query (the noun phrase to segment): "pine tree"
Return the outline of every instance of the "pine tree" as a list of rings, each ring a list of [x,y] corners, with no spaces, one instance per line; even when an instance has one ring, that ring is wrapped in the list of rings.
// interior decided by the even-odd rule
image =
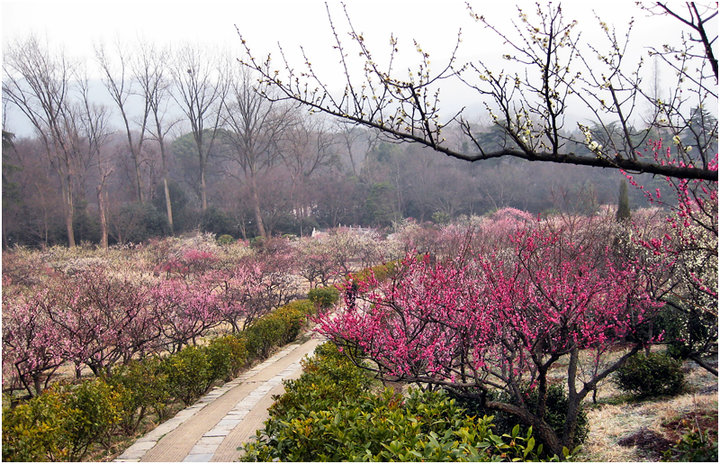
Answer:
[[[621,222],[631,219],[627,182],[623,178],[620,184],[618,203],[618,206],[616,214],[616,221]]]

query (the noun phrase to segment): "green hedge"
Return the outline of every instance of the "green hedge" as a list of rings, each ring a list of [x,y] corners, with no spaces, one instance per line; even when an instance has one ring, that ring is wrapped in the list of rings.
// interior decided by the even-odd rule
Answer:
[[[530,460],[537,459],[535,441],[530,432],[520,437],[518,426],[505,436],[498,436],[492,433],[492,417],[475,418],[467,415],[464,409],[442,392],[422,392],[412,389],[407,399],[390,389],[374,393],[369,378],[331,344],[325,344],[318,349],[314,357],[304,362],[305,371],[299,379],[285,382],[286,393],[278,399],[270,410],[270,417],[265,423],[265,428],[257,432],[255,443],[246,443],[244,461],[479,461],[510,459]]]
[[[252,358],[264,358],[268,356],[272,348],[284,345],[294,340],[307,321],[308,316],[314,314],[315,308],[312,302],[308,300],[296,300],[260,318],[241,334],[246,343],[248,352]]]
[[[261,318],[243,333],[218,337],[205,346],[187,346],[177,353],[164,357],[152,356],[117,367],[107,378],[87,380],[77,385],[56,385],[37,397],[13,407],[9,398],[3,398],[2,427],[2,456],[4,461],[80,460],[99,447],[109,449],[112,436],[132,436],[151,412],[161,421],[167,419],[179,401],[189,406],[220,380],[228,380],[234,377],[253,360],[266,357],[274,347],[292,342],[299,334],[310,315],[315,312],[315,306],[310,300],[296,300]]]
[[[308,299],[319,309],[327,309],[333,306],[339,299],[339,291],[334,287],[320,287],[309,290],[308,295]]]
[[[116,431],[121,419],[121,394],[102,379],[94,379],[74,386],[60,385],[55,386],[41,395],[11,409],[3,398],[3,440],[2,453],[3,461],[35,461],[62,460],[77,461],[85,457],[91,446],[96,443],[101,443],[107,450],[112,434]]]
[[[394,277],[401,268],[401,261],[395,260],[368,268],[351,275],[354,282],[358,283],[367,281],[372,273],[377,281],[381,283]]]

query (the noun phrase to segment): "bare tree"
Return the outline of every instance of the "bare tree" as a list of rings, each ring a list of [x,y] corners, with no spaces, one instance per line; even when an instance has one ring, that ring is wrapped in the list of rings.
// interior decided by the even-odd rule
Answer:
[[[693,87],[695,106],[707,107],[717,100],[715,87],[707,82],[707,65],[717,70],[706,26],[714,11],[702,16],[691,1],[689,5],[693,20],[685,21],[700,38],[685,41],[687,47],[676,51],[666,47],[669,62],[679,57],[680,62],[671,65],[678,73],[676,99],[655,102],[642,87],[639,63],[626,63],[623,58],[630,41],[630,30],[619,38],[615,30],[598,18],[598,24],[607,44],[582,43],[576,21],[566,21],[560,5],[538,5],[534,19],[518,8],[519,20],[508,27],[495,26],[468,7],[477,22],[493,31],[499,39],[498,48],[506,47],[504,57],[518,72],[492,69],[483,62],[458,63],[460,36],[448,62],[437,74],[431,71],[429,55],[416,43],[420,63],[399,78],[393,64],[400,48],[397,38],[392,37],[387,67],[382,69],[345,11],[350,42],[346,41],[328,13],[345,85],[340,92],[331,91],[330,80],[319,76],[303,50],[303,66],[292,65],[281,48],[282,61],[278,69],[271,59],[257,60],[242,34],[240,38],[245,50],[244,65],[260,73],[263,92],[273,100],[288,99],[302,103],[312,109],[379,130],[395,139],[423,144],[454,158],[473,161],[509,156],[535,161],[546,161],[612,168],[684,178],[717,179],[717,173],[704,150],[678,146],[670,160],[645,158],[639,151],[650,135],[652,127],[635,128],[640,102],[648,103],[655,108],[652,124],[660,124],[670,114],[674,120],[690,117],[687,107],[690,103],[681,90]],[[440,96],[441,85],[449,80],[458,80],[476,93],[497,126],[507,134],[507,145],[490,149],[477,138],[461,109],[452,116],[441,119]],[[590,110],[601,131],[619,127],[621,137],[610,137],[615,143],[606,147],[593,138],[590,128],[581,124],[572,132],[566,127],[568,108],[574,105]],[[464,149],[448,142],[443,135],[443,129],[459,126],[464,132]],[[576,153],[577,146],[590,148],[591,154]],[[676,133],[688,130],[688,124],[674,126]],[[698,42],[703,46],[702,52],[690,52]],[[360,64],[351,60],[359,55]]]
[[[128,69],[127,57],[123,51],[123,47],[119,42],[112,54],[117,59],[117,63],[113,62],[102,45],[96,49],[96,56],[104,74],[104,84],[120,112],[127,139],[127,143],[134,170],[134,183],[136,199],[140,204],[144,202],[141,178],[142,149],[147,135],[147,127],[151,111],[149,99],[144,95],[139,116],[139,120],[136,128],[129,112],[131,107],[129,100],[133,95],[133,77]]]
[[[84,135],[87,141],[87,148],[88,158],[93,160],[98,170],[99,178],[96,188],[99,218],[101,233],[100,245],[103,249],[108,250],[108,224],[107,217],[108,213],[105,188],[107,179],[113,172],[112,162],[106,154],[105,147],[107,140],[111,133],[109,126],[109,109],[105,106],[92,103],[89,97],[89,88],[88,79],[86,78],[78,83],[81,92],[83,109],[80,117]]]
[[[69,247],[75,246],[75,237],[73,223],[75,204],[75,183],[77,175],[79,153],[78,140],[70,95],[74,66],[67,59],[62,51],[53,58],[48,49],[40,44],[35,36],[31,36],[26,41],[12,43],[5,54],[4,65],[5,79],[3,83],[3,93],[30,121],[42,142],[48,161],[59,175]]]
[[[168,182],[168,156],[165,137],[177,121],[166,122],[167,106],[170,95],[170,81],[164,64],[170,59],[168,50],[158,50],[152,45],[140,45],[139,55],[133,63],[133,76],[140,86],[144,100],[147,102],[152,120],[149,124],[155,127],[148,130],[159,146],[161,158],[162,179],[165,198],[166,211],[170,232],[174,233],[172,206]]]
[[[220,59],[213,59],[211,54],[202,51],[197,47],[187,45],[177,53],[171,70],[175,91],[172,96],[182,110],[189,125],[194,141],[199,163],[199,187],[202,211],[207,211],[206,173],[209,158],[220,130],[222,110],[228,89],[228,65]]]
[[[321,169],[329,167],[337,163],[337,155],[333,150],[335,143],[329,131],[325,126],[325,121],[317,116],[302,115],[298,114],[295,123],[287,129],[280,155],[284,165],[289,171],[291,183],[289,194],[293,206],[294,214],[300,225],[300,234],[303,235],[303,223],[311,214],[310,208],[311,204],[309,192],[311,177]]]
[[[258,233],[262,238],[267,236],[262,216],[258,185],[258,176],[273,166],[280,154],[279,141],[283,134],[293,122],[293,117],[287,107],[268,101],[253,88],[249,71],[240,68],[231,78],[229,97],[224,101],[225,111],[224,124],[227,130],[226,136],[229,143],[229,158],[240,167],[249,187]]]

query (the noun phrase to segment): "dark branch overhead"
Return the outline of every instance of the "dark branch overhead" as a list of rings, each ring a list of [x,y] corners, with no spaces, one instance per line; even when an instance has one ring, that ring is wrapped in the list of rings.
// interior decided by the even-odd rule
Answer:
[[[345,87],[341,92],[330,91],[330,80],[317,75],[304,49],[302,68],[294,66],[280,47],[281,62],[278,68],[269,55],[264,61],[256,59],[244,37],[239,35],[246,52],[240,63],[260,73],[260,91],[274,99],[291,99],[319,112],[377,130],[397,140],[418,143],[451,157],[472,162],[506,156],[531,160],[600,167],[679,178],[717,180],[717,118],[703,110],[717,104],[716,85],[707,83],[708,78],[717,77],[717,67],[705,26],[715,13],[703,18],[693,3],[687,4],[692,17],[687,21],[660,2],[665,14],[678,18],[678,29],[688,27],[700,35],[700,52],[695,42],[686,41],[677,49],[660,44],[650,54],[659,55],[677,75],[670,97],[663,99],[640,78],[643,61],[631,63],[624,58],[631,41],[632,22],[623,35],[597,17],[597,24],[606,42],[582,43],[577,22],[565,18],[560,6],[537,6],[534,18],[519,8],[518,20],[509,27],[495,26],[469,8],[470,16],[497,35],[498,45],[509,51],[502,56],[510,62],[520,65],[525,71],[519,74],[491,68],[480,61],[458,63],[460,36],[448,62],[438,73],[431,72],[429,55],[416,43],[419,58],[416,66],[401,79],[392,67],[399,50],[398,39],[392,36],[387,68],[381,68],[361,34],[357,33],[347,9],[343,6],[349,40],[345,40],[327,7]],[[449,79],[460,81],[476,94],[497,126],[506,134],[507,143],[501,148],[486,146],[475,133],[476,129],[464,117],[464,107],[448,118],[441,118],[440,95],[443,82]],[[671,159],[641,155],[650,142],[660,139],[672,148]],[[571,106],[577,112],[578,105],[592,115],[591,122],[568,127],[567,114]],[[463,149],[443,139],[443,130],[458,126],[464,135]],[[713,69],[713,77],[702,71],[708,62]],[[359,57],[360,63],[351,63],[351,57]]]

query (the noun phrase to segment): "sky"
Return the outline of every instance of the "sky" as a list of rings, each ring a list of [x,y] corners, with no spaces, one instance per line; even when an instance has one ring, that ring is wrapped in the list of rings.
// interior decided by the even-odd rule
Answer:
[[[51,47],[63,48],[67,55],[87,64],[90,77],[97,72],[94,62],[94,46],[102,42],[110,49],[118,40],[124,49],[140,41],[151,41],[159,45],[177,45],[190,42],[239,56],[240,44],[236,30],[237,26],[257,56],[264,56],[281,44],[289,57],[298,64],[302,63],[298,45],[304,46],[313,62],[331,80],[338,77],[330,27],[324,0],[198,0],[192,1],[138,0],[1,0],[2,34],[3,50],[12,42],[33,33],[47,40]],[[412,39],[416,39],[431,56],[431,60],[438,68],[446,62],[455,44],[459,28],[463,30],[463,40],[459,53],[461,59],[483,59],[501,66],[501,42],[471,18],[463,0],[346,0],[347,8],[357,30],[363,33],[369,46],[383,57],[388,49],[391,32],[399,38],[401,51],[400,70],[417,59]],[[602,39],[599,28],[594,12],[623,35],[631,16],[637,18],[633,36],[638,45],[631,52],[638,55],[645,52],[641,45],[658,45],[672,39],[678,24],[666,18],[648,18],[647,14],[635,8],[633,0],[606,0],[602,1],[564,1],[563,6],[565,16],[577,19],[585,40],[596,43]],[[492,23],[503,25],[512,34],[510,20],[517,20],[517,12],[512,2],[475,0],[470,2],[477,13],[485,15]],[[344,31],[345,22],[341,3],[336,0],[327,0],[333,20]],[[463,105],[465,96],[460,90],[449,88],[445,98],[449,106]],[[534,2],[521,0],[518,4],[533,12]]]

